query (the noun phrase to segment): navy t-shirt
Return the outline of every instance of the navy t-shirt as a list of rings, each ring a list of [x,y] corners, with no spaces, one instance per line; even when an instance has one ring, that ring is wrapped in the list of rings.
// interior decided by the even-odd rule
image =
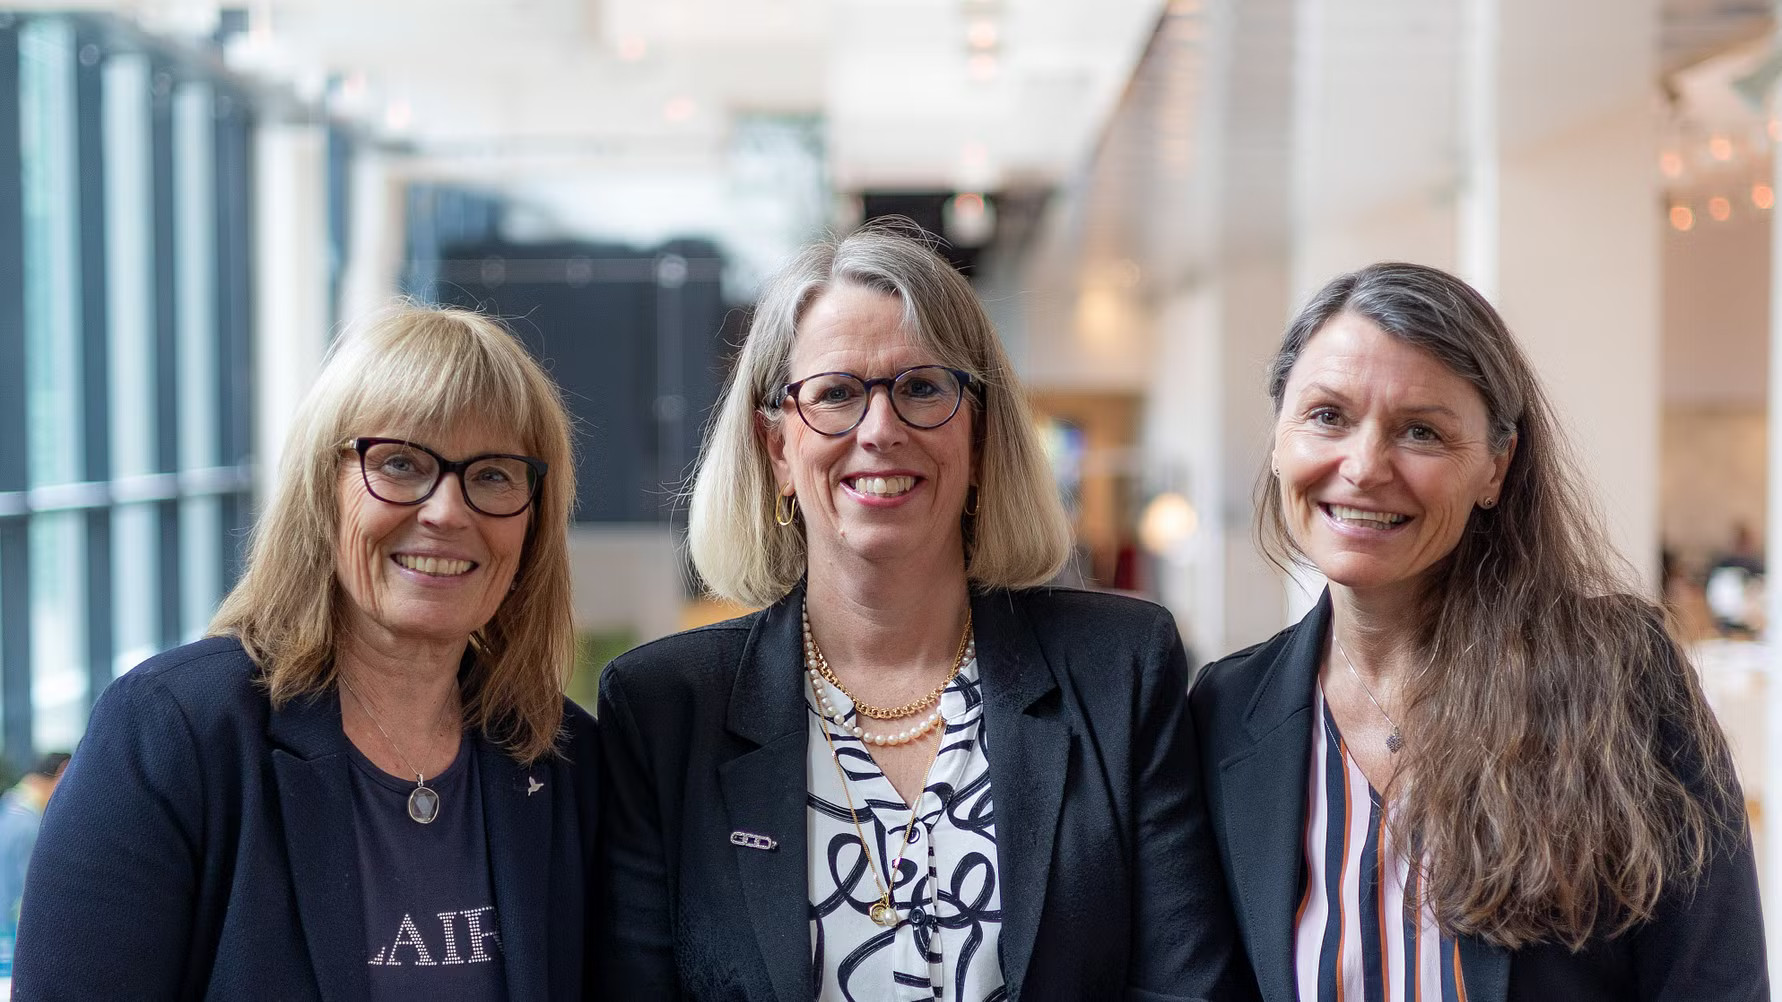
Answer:
[[[411,819],[406,806],[416,783],[383,772],[349,743],[362,896],[366,921],[368,969],[372,1000],[410,1000],[420,998],[507,1000],[503,954],[493,896],[474,737],[467,734],[451,767],[426,782],[439,796],[438,815],[429,825]]]

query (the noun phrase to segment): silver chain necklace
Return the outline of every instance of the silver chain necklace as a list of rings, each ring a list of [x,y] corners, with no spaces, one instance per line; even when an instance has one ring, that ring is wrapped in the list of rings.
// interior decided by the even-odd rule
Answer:
[[[408,796],[407,811],[412,820],[420,824],[429,824],[438,817],[441,805],[438,792],[427,786],[423,774],[416,769],[367,703],[343,674],[339,676],[341,682],[366,714],[407,769],[416,775],[416,787]]]
[[[1386,746],[1390,753],[1396,754],[1402,749],[1404,741],[1401,729],[1375,696],[1362,678],[1340,642],[1333,633],[1333,641],[1346,666],[1371,703],[1392,728],[1385,742]]]

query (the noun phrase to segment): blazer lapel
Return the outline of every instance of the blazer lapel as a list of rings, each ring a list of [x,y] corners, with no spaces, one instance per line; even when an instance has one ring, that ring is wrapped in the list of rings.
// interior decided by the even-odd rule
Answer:
[[[1467,1002],[1506,1002],[1508,995],[1508,981],[1511,959],[1509,951],[1469,936],[1458,939],[1463,983]]]
[[[550,997],[546,951],[550,939],[537,939],[537,930],[556,931],[547,919],[553,890],[550,884],[552,799],[556,783],[549,783],[530,791],[528,769],[504,754],[497,746],[477,740],[478,768],[494,897],[510,998],[539,999]]]
[[[1240,900],[1262,994],[1270,1002],[1291,1002],[1295,998],[1293,940],[1298,899],[1301,893],[1301,864],[1307,811],[1306,794],[1313,731],[1312,698],[1325,635],[1329,629],[1330,603],[1328,593],[1297,627],[1271,664],[1256,666],[1265,673],[1246,712],[1245,729],[1254,741],[1218,763],[1229,807],[1222,812],[1235,883],[1234,893]]]
[[[747,912],[776,999],[810,998],[812,991],[809,895],[807,865],[807,725],[803,692],[801,611],[804,591],[802,585],[760,616],[740,661],[728,711],[728,730],[755,747],[722,764],[718,774],[731,831],[767,836],[778,843],[772,850],[732,846]]]
[[[304,937],[322,998],[344,1002],[369,995],[365,950],[365,924],[358,877],[358,860],[347,756],[337,694],[294,702],[272,712],[268,730],[274,746],[271,754],[293,887]]]
[[[1001,957],[1009,998],[1020,998],[1043,912],[1068,765],[1072,734],[1059,700],[1044,701],[1059,688],[1029,626],[1014,610],[1013,595],[999,590],[972,597],[978,667],[985,697],[985,744],[995,805],[1002,913]]]

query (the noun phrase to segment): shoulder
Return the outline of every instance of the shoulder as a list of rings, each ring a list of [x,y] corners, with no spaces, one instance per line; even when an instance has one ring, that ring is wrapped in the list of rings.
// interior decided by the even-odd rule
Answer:
[[[718,685],[727,686],[734,677],[738,664],[763,613],[757,612],[745,616],[677,633],[644,644],[614,659],[603,672],[600,685],[604,701],[610,689],[622,687],[630,699],[677,698]]]
[[[103,719],[100,709],[130,717],[145,712],[158,703],[174,707],[191,722],[237,713],[243,706],[266,706],[267,699],[259,684],[260,670],[234,636],[218,636],[183,645],[153,656],[113,681],[102,693],[95,707],[95,719]]]
[[[1041,587],[1027,589],[993,590],[982,593],[985,602],[1005,601],[1023,614],[1041,638],[1064,637],[1079,634],[1106,642],[1112,631],[1123,637],[1164,631],[1175,633],[1175,622],[1169,611],[1154,603],[1133,596],[1062,587]]]
[[[1303,620],[1280,631],[1268,640],[1237,650],[1202,667],[1195,677],[1190,692],[1190,702],[1198,708],[1242,702],[1247,703],[1271,666],[1292,641],[1296,633],[1306,625]]]

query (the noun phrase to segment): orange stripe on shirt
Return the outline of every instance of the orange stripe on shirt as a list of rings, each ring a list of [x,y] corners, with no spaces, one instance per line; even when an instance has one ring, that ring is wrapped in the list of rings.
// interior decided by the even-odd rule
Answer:
[[[1464,982],[1464,978],[1458,941],[1454,942],[1453,949],[1453,964],[1456,992],[1458,1002],[1467,1002],[1467,994]]]

